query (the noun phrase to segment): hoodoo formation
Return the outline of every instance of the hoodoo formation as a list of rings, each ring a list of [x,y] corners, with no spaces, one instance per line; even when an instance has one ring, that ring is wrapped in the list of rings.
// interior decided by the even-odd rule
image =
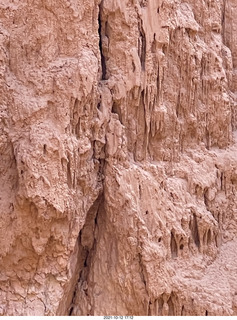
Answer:
[[[237,59],[237,0],[0,0],[0,315],[237,315]]]

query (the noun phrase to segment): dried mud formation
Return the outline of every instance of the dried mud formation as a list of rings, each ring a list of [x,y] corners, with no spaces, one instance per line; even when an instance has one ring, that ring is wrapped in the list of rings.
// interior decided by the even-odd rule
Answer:
[[[0,0],[0,217],[0,315],[237,315],[237,237],[237,122],[236,101],[237,79],[237,5],[235,0],[33,0]]]

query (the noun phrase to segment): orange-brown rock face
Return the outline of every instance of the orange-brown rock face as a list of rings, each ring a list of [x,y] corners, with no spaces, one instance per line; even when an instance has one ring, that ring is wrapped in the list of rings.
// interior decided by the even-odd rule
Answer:
[[[31,0],[0,0],[0,178],[0,315],[237,315],[236,251],[237,239],[237,111],[236,93],[237,89],[237,6],[235,0],[123,0]]]

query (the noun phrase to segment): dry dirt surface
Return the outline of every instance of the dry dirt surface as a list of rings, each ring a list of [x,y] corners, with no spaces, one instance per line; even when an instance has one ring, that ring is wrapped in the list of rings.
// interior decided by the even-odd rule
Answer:
[[[7,0],[0,0],[0,315],[237,315],[237,72],[237,0]]]

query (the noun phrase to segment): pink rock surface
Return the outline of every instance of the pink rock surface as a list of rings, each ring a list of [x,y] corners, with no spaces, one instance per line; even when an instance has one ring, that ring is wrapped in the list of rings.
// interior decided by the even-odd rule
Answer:
[[[186,0],[83,0],[0,0],[0,239],[0,315],[237,315],[237,237],[237,111],[237,5],[235,0]]]

